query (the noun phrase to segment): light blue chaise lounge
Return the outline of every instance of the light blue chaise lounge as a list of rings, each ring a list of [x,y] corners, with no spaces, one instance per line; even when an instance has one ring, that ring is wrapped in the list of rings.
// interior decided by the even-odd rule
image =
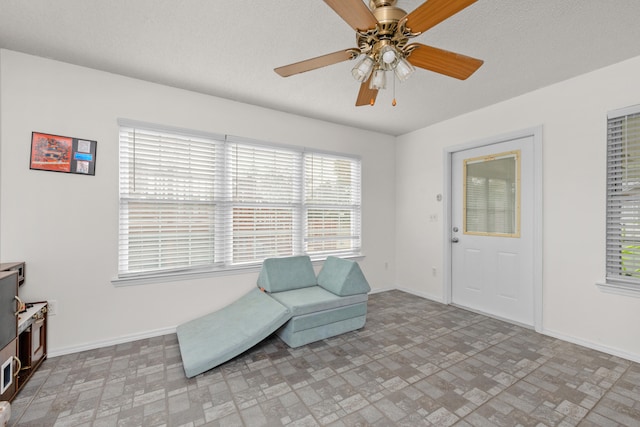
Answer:
[[[187,377],[193,377],[225,362],[245,351],[275,332],[289,347],[297,347],[361,328],[365,325],[369,285],[357,263],[335,257],[328,257],[317,277],[308,255],[280,258],[271,258],[264,261],[257,283],[258,287],[228,306],[222,309],[177,326],[177,334],[184,367]]]

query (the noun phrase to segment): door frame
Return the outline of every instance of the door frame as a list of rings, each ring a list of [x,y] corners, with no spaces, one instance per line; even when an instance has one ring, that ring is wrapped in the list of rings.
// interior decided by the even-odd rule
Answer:
[[[533,195],[534,200],[533,207],[533,281],[534,327],[537,333],[543,331],[543,256],[543,195],[542,186],[543,182],[542,171],[542,142],[543,128],[541,124],[540,126],[529,128],[479,140],[444,148],[443,158],[444,182],[443,196],[444,206],[443,220],[444,262],[443,270],[444,290],[443,295],[445,304],[452,304],[452,244],[451,240],[452,214],[452,157],[454,153],[469,149],[492,145],[526,137],[532,137],[533,143],[533,166],[534,170]]]

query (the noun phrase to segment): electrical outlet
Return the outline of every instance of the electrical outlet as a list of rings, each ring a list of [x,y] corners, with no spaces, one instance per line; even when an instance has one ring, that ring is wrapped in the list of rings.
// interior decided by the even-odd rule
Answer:
[[[437,275],[437,269],[436,267],[432,267],[432,274],[435,278]]]
[[[48,303],[48,315],[51,316],[56,315],[58,312],[58,304],[57,300],[49,300]]]

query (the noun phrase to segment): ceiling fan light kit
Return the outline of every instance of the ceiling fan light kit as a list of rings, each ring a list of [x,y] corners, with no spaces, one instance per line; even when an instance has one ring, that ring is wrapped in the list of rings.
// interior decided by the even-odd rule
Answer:
[[[374,65],[374,61],[369,55],[361,54],[358,59],[356,65],[353,67],[352,72],[354,79],[361,83],[368,80],[373,70]]]
[[[477,59],[418,43],[408,44],[408,40],[417,36],[477,1],[478,0],[428,0],[409,14],[395,6],[398,0],[369,0],[369,7],[361,0],[324,0],[340,17],[356,31],[356,42],[358,47],[344,50],[281,67],[274,69],[278,74],[285,77],[330,65],[347,60],[357,60],[351,74],[361,85],[355,106],[374,105],[379,90],[386,88],[386,71],[393,71],[395,77],[401,82],[407,81],[417,67],[463,80],[469,77],[483,64],[482,60]]]
[[[398,53],[396,49],[389,44],[385,44],[380,50],[379,55],[383,63],[391,66],[391,64],[395,63],[398,58]]]
[[[399,81],[403,82],[407,80],[413,73],[416,69],[404,58],[400,58],[394,69],[395,74]]]
[[[376,90],[385,89],[386,87],[386,71],[381,68],[377,68],[373,73],[372,77],[370,81],[370,86],[369,84],[370,89]]]

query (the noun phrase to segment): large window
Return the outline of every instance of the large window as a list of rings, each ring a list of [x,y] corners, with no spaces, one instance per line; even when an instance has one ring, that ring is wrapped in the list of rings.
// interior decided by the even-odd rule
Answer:
[[[636,289],[640,292],[640,106],[610,113],[608,120],[607,147],[607,245],[606,256],[607,284],[626,289]]]
[[[347,256],[360,254],[360,160],[354,157],[280,146],[221,135],[205,135],[183,131],[163,130],[122,122],[120,129],[120,206],[119,279],[192,272],[225,270],[260,264],[264,258],[293,255],[307,254],[314,258],[323,258],[329,255]]]

